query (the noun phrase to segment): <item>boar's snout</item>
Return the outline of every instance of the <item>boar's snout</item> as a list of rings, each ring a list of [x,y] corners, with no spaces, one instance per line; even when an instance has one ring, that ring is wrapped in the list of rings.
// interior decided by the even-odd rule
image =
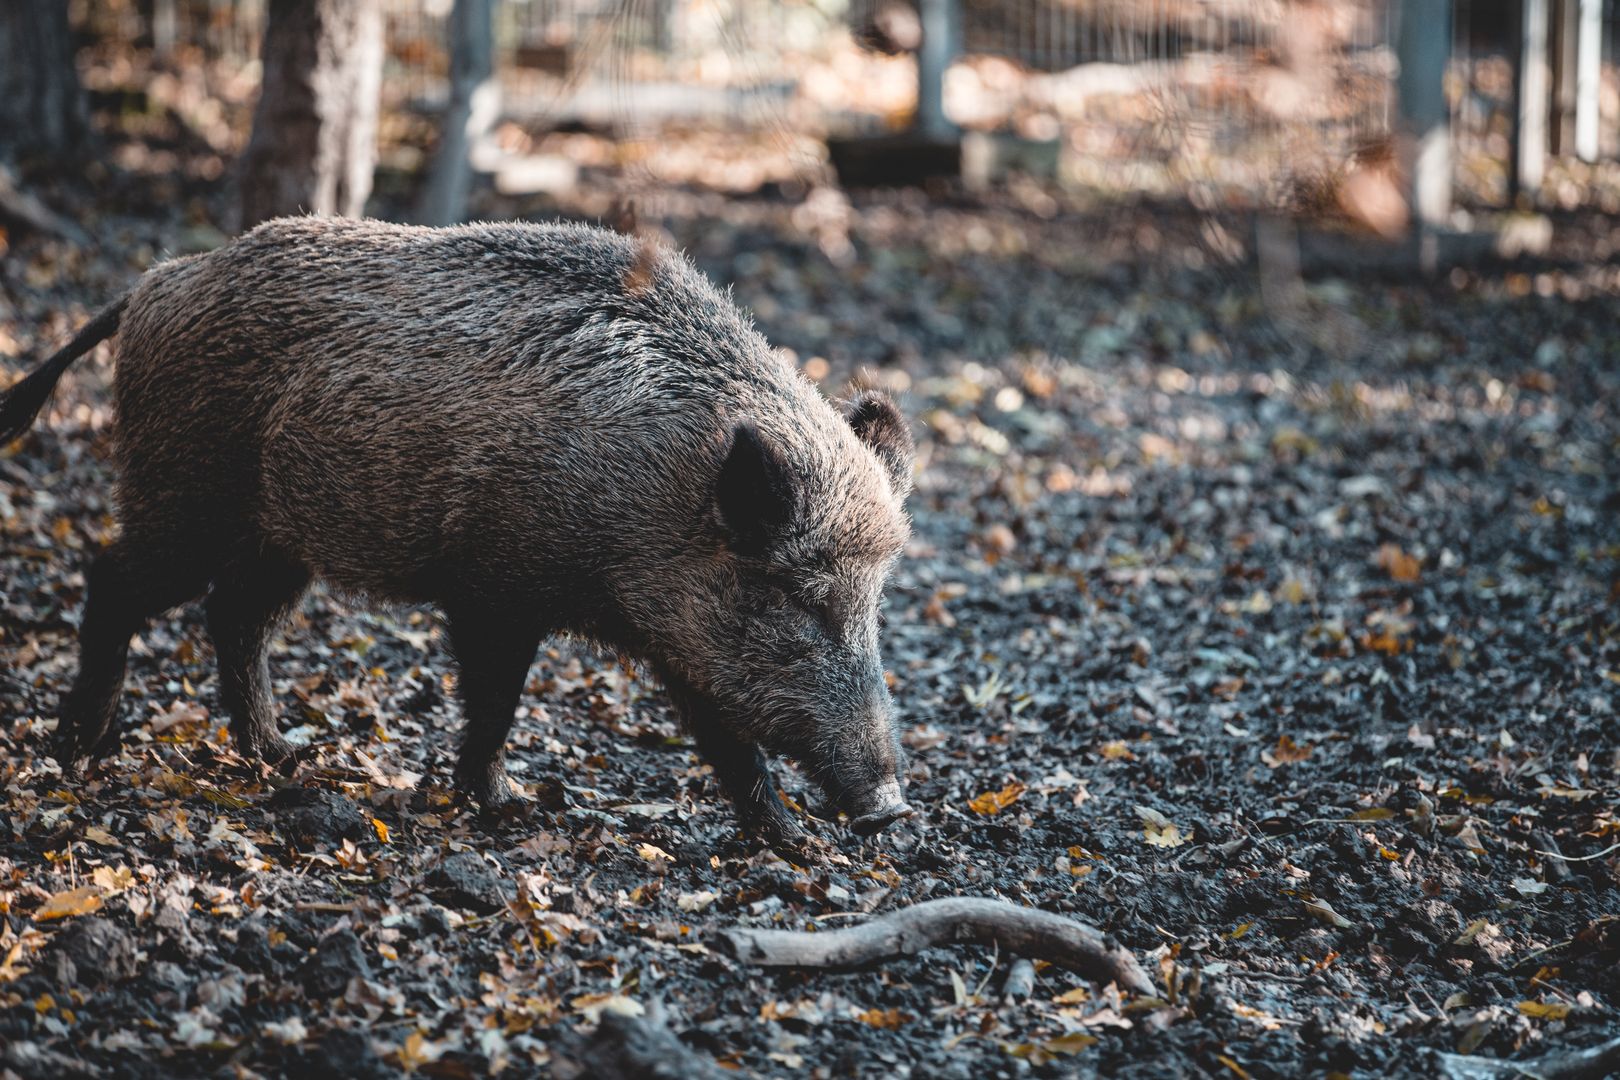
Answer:
[[[898,778],[902,771],[902,755],[892,705],[880,671],[874,663],[866,680],[861,706],[855,710],[858,721],[841,729],[831,748],[831,759],[823,761],[818,777],[832,802],[848,817],[851,829],[862,836],[875,834],[899,819],[915,814],[902,795]]]
[[[847,793],[844,809],[850,818],[850,828],[858,834],[864,836],[876,834],[897,820],[912,816],[915,812],[905,801],[901,794],[897,779],[890,778],[865,792]]]

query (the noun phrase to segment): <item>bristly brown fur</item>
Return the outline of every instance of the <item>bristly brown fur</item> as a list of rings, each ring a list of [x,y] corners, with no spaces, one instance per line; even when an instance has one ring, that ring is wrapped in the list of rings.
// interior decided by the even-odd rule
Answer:
[[[853,813],[895,774],[899,757],[876,645],[876,611],[884,581],[909,532],[902,504],[910,485],[911,440],[891,403],[863,395],[847,422],[684,257],[607,231],[571,225],[490,224],[438,230],[308,217],[269,222],[219,251],[155,267],[136,285],[123,312],[115,390],[120,540],[94,565],[81,635],[82,673],[62,706],[61,757],[77,759],[109,746],[128,637],[150,616],[209,591],[208,618],[220,654],[222,696],[243,747],[272,759],[288,752],[274,726],[264,648],[279,619],[315,576],[351,593],[441,606],[462,666],[468,736],[458,774],[464,788],[491,808],[507,799],[501,753],[534,648],[546,635],[567,629],[647,660],[660,674],[749,825],[780,842],[794,837],[757,752],[760,746],[795,754]],[[791,519],[769,522],[768,543],[740,548],[733,541],[778,508],[733,500],[721,513],[715,486],[740,433],[791,496]]]

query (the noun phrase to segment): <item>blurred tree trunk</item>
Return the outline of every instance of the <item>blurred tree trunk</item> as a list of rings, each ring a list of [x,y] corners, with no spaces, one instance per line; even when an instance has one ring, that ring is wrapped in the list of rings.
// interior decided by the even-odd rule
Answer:
[[[86,101],[77,77],[66,5],[62,0],[3,0],[0,4],[0,159],[31,153],[62,155],[78,147],[88,132]]]
[[[263,83],[250,140],[241,162],[243,229],[273,217],[294,214],[360,216],[370,191],[375,162],[378,102],[383,54],[383,25],[379,0],[272,0],[262,49]]]
[[[496,121],[500,106],[499,86],[494,77],[494,0],[456,0],[450,20],[451,50],[450,99],[442,125],[440,141],[417,214],[418,221],[430,225],[449,225],[465,220],[473,174],[471,152]]]

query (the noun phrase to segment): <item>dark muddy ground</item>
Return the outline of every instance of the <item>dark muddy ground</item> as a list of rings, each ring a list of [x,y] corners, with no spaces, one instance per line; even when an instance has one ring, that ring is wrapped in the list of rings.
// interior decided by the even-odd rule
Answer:
[[[70,676],[85,563],[110,532],[105,350],[69,377],[46,424],[0,455],[0,1033],[4,1067],[21,1076],[540,1074],[581,1059],[600,1012],[657,1007],[685,1043],[748,1075],[878,1077],[1436,1075],[1442,1051],[1517,1058],[1595,1045],[1620,1030],[1620,724],[1613,707],[1620,678],[1617,292],[1604,218],[1560,221],[1565,263],[1395,284],[1350,279],[1260,284],[1251,268],[1214,265],[1199,220],[1172,207],[1067,208],[1028,190],[1020,197],[741,199],[662,192],[662,223],[833,393],[859,368],[901,393],[921,442],[915,541],[889,600],[886,654],[911,755],[909,799],[921,814],[866,844],[823,821],[848,863],[805,870],[750,848],[654,686],[617,661],[559,643],[536,661],[514,742],[514,768],[540,809],[530,826],[491,836],[451,803],[446,783],[458,722],[445,639],[431,612],[374,611],[325,594],[309,600],[272,658],[285,724],[313,747],[295,778],[261,777],[224,740],[210,646],[197,610],[176,611],[139,638],[130,666],[126,749],[89,782],[67,785],[41,749]],[[858,973],[760,973],[719,954],[712,933],[737,924],[832,928],[920,900],[957,894],[1001,897],[1090,920],[1138,951],[1161,984],[1157,999],[1132,998],[1043,966],[1029,1000],[1002,1000],[1010,955],[946,948]],[[99,242],[92,256],[65,242],[15,235],[0,266],[0,348],[10,377],[159,255],[214,243],[223,188],[95,172],[46,192]]]

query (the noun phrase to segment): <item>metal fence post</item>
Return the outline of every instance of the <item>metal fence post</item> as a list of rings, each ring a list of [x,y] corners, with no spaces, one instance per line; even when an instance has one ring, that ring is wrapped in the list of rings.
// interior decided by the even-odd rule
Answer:
[[[1443,226],[1450,213],[1452,188],[1451,150],[1448,109],[1444,89],[1444,76],[1451,49],[1451,0],[1402,0],[1397,35],[1399,66],[1397,90],[1401,134],[1408,150],[1406,164],[1411,181],[1410,199],[1415,223],[1422,234]]]
[[[955,136],[955,130],[943,111],[943,83],[946,70],[957,52],[961,38],[961,17],[960,0],[920,0],[919,6],[923,33],[917,61],[918,81],[918,100],[915,129],[926,137],[946,140]]]

